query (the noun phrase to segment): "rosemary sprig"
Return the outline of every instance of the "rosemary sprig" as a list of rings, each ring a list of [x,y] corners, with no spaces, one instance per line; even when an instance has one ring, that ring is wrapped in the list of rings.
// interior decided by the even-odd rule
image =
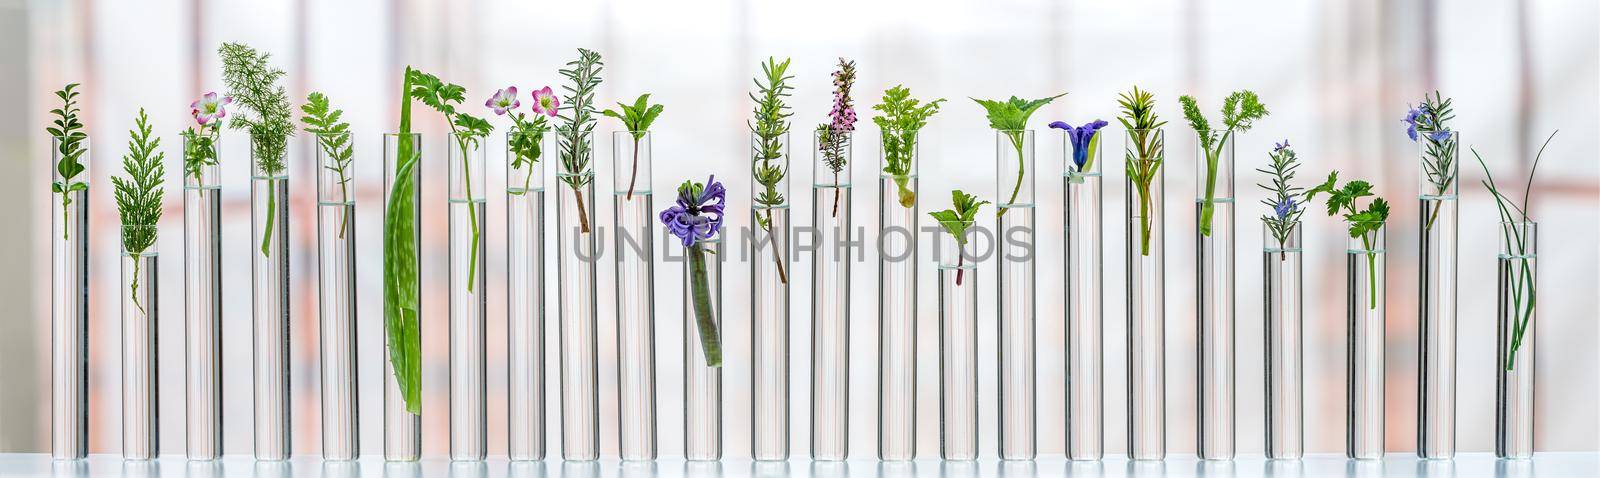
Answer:
[[[625,199],[631,200],[635,188],[638,171],[639,147],[640,142],[648,131],[651,125],[664,109],[662,105],[649,103],[649,94],[645,93],[638,97],[633,105],[618,102],[620,111],[609,109],[602,111],[603,115],[619,120],[630,134],[633,142],[632,165],[628,190]]]
[[[413,142],[411,130],[411,97],[413,69],[406,67],[401,93],[394,182],[388,194],[385,216],[384,251],[384,324],[388,342],[388,355],[392,371],[408,412],[420,416],[420,289],[418,231],[415,172],[420,162],[419,145]]]
[[[1132,137],[1133,149],[1126,151],[1126,175],[1134,184],[1139,201],[1141,224],[1141,255],[1150,255],[1150,238],[1152,222],[1150,188],[1164,162],[1164,137],[1158,129],[1167,122],[1159,120],[1154,111],[1154,95],[1135,86],[1132,91],[1120,95],[1119,104],[1124,113],[1118,119]]]
[[[464,102],[466,89],[461,86],[445,82],[433,75],[413,69],[410,70],[411,98],[417,100],[441,113],[451,129],[451,135],[461,156],[465,196],[470,200],[475,197],[469,172],[470,152],[494,129],[488,121],[456,110],[455,106]],[[469,268],[466,289],[469,293],[474,291],[482,229],[475,207],[468,207],[469,225],[472,231],[472,236],[469,257]]]
[[[786,199],[777,189],[786,175],[788,166],[783,139],[791,129],[787,118],[792,115],[783,99],[789,95],[792,88],[788,83],[793,77],[786,74],[790,59],[779,62],[771,57],[761,65],[762,76],[753,80],[758,91],[748,95],[756,102],[753,112],[754,118],[746,124],[757,137],[751,147],[754,181],[766,189],[752,197],[754,206],[764,209],[765,216],[756,215],[757,223],[771,236],[772,228],[771,209],[786,204]],[[774,243],[773,255],[780,281],[787,284],[787,275],[784,269],[782,253]]]
[[[286,72],[269,64],[270,54],[262,53],[241,43],[223,43],[218,51],[223,63],[223,79],[231,97],[238,101],[251,114],[239,114],[232,122],[233,129],[247,129],[252,137],[251,146],[257,169],[269,177],[276,177],[284,171],[288,138],[294,135],[291,107],[285,88],[279,83]],[[262,254],[269,256],[276,208],[276,188],[268,187],[267,191],[268,203],[261,247]]]
[[[49,111],[56,118],[46,130],[51,136],[59,139],[56,146],[58,157],[55,166],[56,172],[62,179],[52,182],[52,193],[59,194],[62,207],[62,226],[63,240],[70,239],[69,208],[72,203],[72,193],[78,191],[87,191],[88,184],[74,179],[87,168],[79,159],[88,151],[83,144],[88,135],[82,131],[84,126],[78,118],[79,110],[76,105],[78,83],[70,83],[54,94],[63,102],[62,107]]]
[[[997,216],[1003,216],[1010,206],[1014,204],[1019,193],[1025,177],[1026,159],[1024,155],[1025,138],[1027,131],[1027,121],[1037,109],[1066,94],[1067,93],[1035,100],[1024,100],[1014,96],[1005,101],[972,99],[985,108],[990,127],[1004,134],[1009,140],[1017,151],[1018,165],[1016,184],[1005,204],[998,207]]]
[[[1408,124],[1408,133],[1411,139],[1422,143],[1422,162],[1425,175],[1433,191],[1424,193],[1424,196],[1442,196],[1447,194],[1457,179],[1457,170],[1456,157],[1458,150],[1458,139],[1446,123],[1454,118],[1452,99],[1443,97],[1437,90],[1431,97],[1426,95],[1420,105],[1409,112],[1405,120]],[[1424,226],[1424,233],[1431,231],[1441,209],[1435,207]]]
[[[1335,216],[1344,211],[1343,217],[1347,224],[1349,237],[1361,239],[1368,260],[1370,309],[1375,309],[1377,304],[1376,259],[1375,243],[1378,231],[1385,223],[1389,213],[1389,206],[1383,198],[1374,196],[1371,183],[1361,180],[1351,180],[1341,187],[1337,186],[1338,172],[1333,170],[1325,182],[1307,191],[1305,195],[1308,203],[1318,195],[1326,192],[1329,196],[1326,202],[1328,216]],[[1374,197],[1366,208],[1361,210],[1356,210],[1356,200],[1369,196]]]
[[[1534,315],[1536,303],[1536,278],[1529,260],[1529,250],[1534,245],[1530,230],[1520,228],[1514,232],[1512,227],[1505,227],[1502,232],[1508,248],[1514,248],[1510,252],[1523,259],[1519,261],[1520,271],[1506,271],[1513,278],[1512,291],[1513,327],[1511,341],[1506,356],[1505,371],[1514,370],[1516,354],[1524,341]],[[1471,151],[1484,171],[1486,179],[1481,182],[1494,197],[1502,222],[1507,224],[1528,223],[1532,184],[1543,153],[1558,131],[1550,135],[1540,148],[1531,167],[1520,206],[1513,202],[1500,191],[1484,161],[1475,149]]]
[[[897,185],[899,202],[903,207],[912,208],[916,203],[916,193],[908,188],[919,130],[926,125],[928,119],[939,111],[939,105],[944,99],[935,99],[925,104],[910,96],[911,91],[900,84],[885,91],[880,104],[872,107],[881,113],[873,119],[882,132],[882,152],[884,159],[883,173],[892,177]]]
[[[319,147],[335,164],[321,166],[334,172],[338,178],[342,203],[348,204],[350,200],[348,187],[351,177],[349,169],[353,156],[349,133],[349,123],[341,121],[342,110],[332,108],[327,97],[319,92],[313,92],[308,95],[306,104],[302,105],[301,109],[305,116],[301,118],[307,132],[315,136]],[[341,222],[338,236],[343,239],[346,229],[354,219],[346,215]]]
[[[594,92],[603,79],[600,75],[604,66],[599,53],[582,48],[578,48],[579,58],[567,63],[568,68],[557,71],[572,83],[562,87],[566,94],[563,99],[559,117],[565,124],[557,126],[560,146],[560,158],[564,172],[560,179],[571,187],[575,196],[581,232],[587,234],[591,230],[582,191],[593,179],[590,163],[593,154],[591,141],[596,119]]]
[[[1213,221],[1216,183],[1220,158],[1224,148],[1234,133],[1247,131],[1253,126],[1253,122],[1270,114],[1254,92],[1247,90],[1241,90],[1226,96],[1222,111],[1223,129],[1219,130],[1212,129],[1208,121],[1200,111],[1196,101],[1193,97],[1186,95],[1179,97],[1186,118],[1199,137],[1200,147],[1205,156],[1207,168],[1204,197],[1198,222],[1199,231],[1204,236],[1210,236]]]
[[[115,198],[123,228],[122,240],[123,252],[133,259],[134,269],[130,288],[133,292],[132,303],[143,313],[148,313],[144,305],[139,303],[137,294],[140,262],[139,257],[154,244],[157,238],[157,224],[162,214],[164,161],[164,153],[158,152],[161,138],[152,136],[152,127],[145,112],[141,107],[134,130],[130,131],[129,151],[123,158],[123,164],[127,177],[112,177]]]
[[[1258,168],[1256,171],[1269,175],[1269,183],[1257,185],[1271,194],[1271,198],[1261,200],[1262,204],[1267,206],[1272,212],[1261,218],[1277,242],[1281,260],[1286,257],[1283,251],[1289,237],[1304,211],[1303,204],[1295,199],[1304,189],[1292,183],[1300,163],[1295,152],[1286,140],[1282,143],[1277,145],[1269,155],[1270,163],[1266,168]]]
[[[929,213],[944,230],[952,236],[957,243],[958,248],[964,248],[968,240],[966,230],[975,224],[975,218],[980,206],[991,203],[985,200],[978,200],[975,196],[967,194],[960,190],[953,190],[952,195],[953,208]],[[957,272],[955,284],[961,285],[964,273],[964,267],[965,251],[959,250],[954,252],[958,255]]]

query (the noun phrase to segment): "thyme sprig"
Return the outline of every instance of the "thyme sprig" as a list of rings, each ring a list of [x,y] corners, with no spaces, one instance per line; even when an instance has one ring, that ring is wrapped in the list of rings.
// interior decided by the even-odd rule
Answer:
[[[1254,92],[1247,90],[1233,92],[1225,98],[1222,111],[1223,126],[1221,130],[1213,129],[1198,107],[1197,102],[1193,97],[1186,95],[1179,98],[1185,116],[1199,137],[1200,147],[1205,157],[1207,167],[1204,196],[1198,221],[1199,232],[1204,236],[1210,236],[1214,213],[1215,189],[1220,159],[1224,148],[1235,133],[1247,131],[1252,127],[1254,121],[1268,115],[1269,111]]]
[[[562,87],[566,93],[562,100],[559,118],[566,123],[557,127],[560,146],[560,157],[564,174],[559,178],[571,187],[575,196],[581,232],[587,234],[591,231],[581,188],[592,182],[594,173],[589,168],[593,153],[591,141],[594,127],[597,120],[594,99],[595,91],[603,79],[600,75],[604,66],[599,53],[582,48],[578,48],[579,58],[567,63],[568,68],[557,71],[572,83]]]
[[[451,130],[451,135],[461,155],[464,186],[464,192],[469,201],[475,197],[469,171],[470,153],[494,128],[488,121],[457,110],[455,106],[465,101],[465,87],[445,82],[433,75],[413,69],[411,73],[411,97],[434,109],[443,115]],[[471,245],[469,249],[469,268],[466,289],[469,293],[474,291],[482,229],[478,219],[476,207],[468,207],[469,225],[472,231]]]
[[[603,115],[619,120],[630,134],[633,142],[632,165],[629,184],[625,199],[631,200],[635,188],[638,172],[639,147],[640,142],[648,131],[652,123],[664,111],[664,106],[659,104],[649,104],[650,95],[646,93],[638,97],[633,105],[618,102],[620,111],[609,109],[602,111]]]
[[[281,81],[285,74],[283,70],[272,67],[269,62],[270,56],[241,43],[223,43],[218,51],[223,63],[223,80],[229,91],[228,95],[238,101],[247,112],[236,116],[232,123],[232,128],[248,130],[252,137],[251,146],[257,169],[270,178],[274,178],[282,174],[285,167],[288,138],[294,135],[290,102]],[[262,255],[269,256],[276,212],[277,190],[270,186],[267,190],[268,202],[261,246]]]
[[[353,153],[349,133],[349,123],[341,121],[342,110],[332,108],[328,98],[320,92],[313,92],[308,95],[306,104],[302,105],[301,109],[304,114],[301,120],[305,125],[306,132],[315,136],[318,146],[335,164],[321,166],[337,174],[341,203],[350,203],[349,184],[351,177],[349,167],[353,159]],[[338,237],[343,238],[353,218],[346,215],[341,221]]]
[[[972,99],[985,109],[991,128],[1001,132],[1007,137],[1017,152],[1018,168],[1016,183],[1007,201],[1002,207],[998,207],[997,216],[1003,216],[1010,206],[1014,204],[1020,192],[1026,173],[1026,159],[1024,155],[1025,138],[1027,131],[1027,121],[1035,111],[1066,93],[1034,100],[1024,100],[1013,95],[1007,101]]]
[[[1518,223],[1525,224],[1530,222],[1530,199],[1534,178],[1543,153],[1558,131],[1550,135],[1540,148],[1530,169],[1521,204],[1517,204],[1500,191],[1484,161],[1475,149],[1471,151],[1483,169],[1486,179],[1481,182],[1494,197],[1501,220],[1507,225],[1502,232],[1510,253],[1519,258],[1517,270],[1506,270],[1506,274],[1511,277],[1513,322],[1512,336],[1506,356],[1505,371],[1514,370],[1516,354],[1524,342],[1526,332],[1530,330],[1536,306],[1536,280],[1531,262],[1530,252],[1534,245],[1533,231],[1525,227],[1514,227]],[[1508,260],[1504,267],[1512,267]]]
[[[872,119],[882,132],[882,152],[884,159],[883,173],[892,177],[898,189],[898,200],[902,207],[911,208],[916,206],[916,192],[909,189],[910,175],[919,132],[927,123],[928,119],[939,111],[939,104],[946,100],[941,98],[922,104],[917,98],[912,98],[910,90],[900,84],[885,91],[880,104],[872,106],[881,113]]]
[[[761,65],[762,76],[753,80],[758,91],[748,94],[756,103],[753,112],[754,118],[746,124],[756,137],[751,147],[754,181],[766,189],[752,197],[754,206],[764,209],[765,215],[756,215],[757,224],[766,231],[770,237],[772,233],[772,208],[779,207],[786,203],[786,199],[778,188],[786,175],[788,165],[783,140],[791,128],[787,119],[792,115],[784,101],[792,88],[788,83],[793,77],[785,74],[791,60],[787,58],[780,63],[771,57]],[[774,244],[773,255],[780,281],[787,284],[787,275],[784,268],[782,254]]]
[[[157,241],[157,224],[162,214],[164,161],[164,153],[159,152],[160,138],[152,135],[153,128],[150,124],[146,112],[141,107],[134,129],[130,131],[129,151],[123,158],[123,164],[127,177],[112,177],[115,199],[123,228],[122,239],[123,252],[133,260],[133,275],[130,285],[132,303],[143,313],[148,313],[145,306],[138,301],[139,257]]]
[[[46,129],[51,136],[57,138],[56,151],[58,158],[54,166],[60,178],[52,183],[52,193],[59,194],[62,207],[62,228],[63,240],[69,239],[70,229],[69,207],[72,203],[72,193],[78,191],[87,191],[88,184],[75,178],[87,168],[79,159],[88,151],[83,142],[87,139],[87,134],[82,131],[84,126],[79,120],[76,102],[79,93],[75,90],[80,84],[72,83],[55,93],[64,105],[49,112],[57,118]]]
[[[1304,189],[1293,184],[1297,168],[1301,165],[1295,152],[1286,140],[1282,143],[1277,145],[1269,155],[1270,161],[1268,167],[1255,169],[1269,176],[1269,183],[1257,185],[1270,193],[1271,197],[1260,202],[1272,211],[1261,218],[1277,242],[1281,260],[1286,257],[1283,252],[1289,237],[1304,211],[1303,201],[1295,201]]]
[[[1323,192],[1329,195],[1326,201],[1328,216],[1339,216],[1341,209],[1348,228],[1349,237],[1361,239],[1368,262],[1370,297],[1369,309],[1375,309],[1377,304],[1376,257],[1377,233],[1385,223],[1390,210],[1386,201],[1372,193],[1373,186],[1364,180],[1353,180],[1345,183],[1342,187],[1338,186],[1338,172],[1333,170],[1325,182],[1307,191],[1305,195],[1307,203]],[[1356,210],[1356,203],[1361,197],[1373,197],[1366,209]]]
[[[1131,91],[1120,95],[1119,104],[1124,113],[1118,119],[1130,135],[1133,148],[1126,151],[1125,173],[1134,186],[1139,200],[1141,227],[1140,231],[1141,255],[1150,255],[1150,246],[1152,201],[1150,188],[1164,162],[1164,136],[1158,129],[1167,122],[1160,121],[1154,111],[1154,97],[1150,92],[1140,90],[1136,85]]]

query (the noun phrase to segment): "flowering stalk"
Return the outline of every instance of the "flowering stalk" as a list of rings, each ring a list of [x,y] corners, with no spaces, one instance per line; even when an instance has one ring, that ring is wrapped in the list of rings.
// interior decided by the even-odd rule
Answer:
[[[1123,115],[1118,119],[1131,135],[1134,148],[1125,152],[1127,158],[1125,171],[1129,179],[1135,183],[1140,202],[1141,220],[1141,255],[1150,255],[1151,209],[1150,187],[1164,161],[1164,136],[1156,129],[1165,124],[1154,112],[1153,94],[1139,90],[1136,85],[1131,92],[1120,94],[1119,104],[1123,110]]]
[[[857,117],[850,94],[855,78],[855,62],[839,58],[839,69],[832,73],[834,88],[832,108],[828,115],[831,121],[817,126],[817,131],[822,133],[822,142],[818,146],[828,167],[833,171],[837,185],[837,176],[847,161],[845,150],[850,140],[849,134],[841,134],[853,131]],[[835,188],[834,202],[831,213],[832,217],[837,217],[842,188]]]
[[[1348,226],[1349,237],[1361,239],[1368,259],[1369,285],[1371,289],[1369,309],[1375,309],[1377,304],[1376,257],[1377,251],[1374,250],[1376,236],[1388,217],[1389,208],[1385,200],[1372,194],[1372,184],[1362,180],[1349,181],[1342,187],[1337,187],[1337,171],[1333,171],[1325,182],[1305,192],[1305,200],[1309,202],[1321,193],[1327,193],[1330,197],[1326,200],[1328,216],[1338,215],[1341,210],[1345,211],[1343,216]],[[1356,199],[1373,195],[1373,198],[1366,208],[1358,211],[1355,204]]]
[[[706,364],[711,367],[720,367],[722,363],[720,337],[709,285],[706,254],[715,253],[704,248],[704,243],[716,237],[723,224],[726,189],[720,182],[716,182],[713,174],[705,184],[686,181],[678,187],[678,196],[674,205],[660,213],[659,217],[670,233],[679,237],[687,252],[690,268],[692,304]]]
[[[633,105],[618,103],[620,111],[609,109],[602,111],[603,115],[615,118],[622,122],[633,140],[632,164],[629,185],[625,199],[631,200],[634,192],[638,173],[639,147],[640,142],[648,132],[651,125],[664,109],[662,105],[649,105],[649,94],[641,94]]]
[[[1514,369],[1516,353],[1521,346],[1534,314],[1536,301],[1535,279],[1530,262],[1522,259],[1519,273],[1513,274],[1512,307],[1516,315],[1504,370],[1509,371]],[[1513,202],[1500,191],[1485,163],[1475,149],[1471,150],[1485,173],[1486,179],[1482,182],[1495,198],[1498,211],[1503,223],[1510,224],[1519,220],[1523,223],[1530,222],[1528,211],[1534,176],[1543,152],[1557,132],[1553,132],[1540,149],[1530,170],[1521,205]],[[1532,232],[1524,231],[1515,234],[1508,226],[1503,232],[1507,246],[1520,255],[1526,254],[1533,246],[1531,238],[1524,237]]]
[[[520,112],[510,116],[513,122],[508,146],[513,154],[511,167],[518,169],[528,168],[541,159],[543,152],[540,140],[548,130],[548,118],[556,118],[559,100],[555,98],[550,87],[546,86],[533,92],[534,103],[531,107],[535,114],[532,120],[528,120],[525,114]],[[489,108],[497,115],[505,115],[521,106],[517,98],[518,90],[514,85],[496,92],[484,105]],[[521,190],[514,190],[509,193],[519,195],[526,194],[533,177],[530,173],[524,179],[524,184]]]
[[[990,127],[1005,134],[1016,150],[1019,163],[1018,174],[1015,186],[1006,204],[1014,204],[1024,182],[1026,171],[1026,161],[1024,152],[1027,123],[1028,119],[1037,109],[1066,94],[1067,93],[1035,100],[1024,100],[1014,96],[1005,101],[972,99],[985,108]],[[996,216],[1003,216],[1009,207],[999,207]]]
[[[1303,189],[1291,184],[1299,164],[1298,157],[1286,138],[1284,142],[1276,144],[1269,156],[1271,161],[1267,169],[1258,168],[1257,171],[1269,175],[1271,179],[1270,184],[1258,184],[1258,186],[1272,193],[1272,197],[1261,201],[1265,205],[1272,209],[1272,213],[1261,217],[1277,242],[1281,260],[1286,258],[1285,245],[1293,229],[1304,211],[1303,204],[1295,199]]]
[[[1214,130],[1199,109],[1196,101],[1193,97],[1186,95],[1180,97],[1185,116],[1197,134],[1207,162],[1207,171],[1205,183],[1205,200],[1202,205],[1198,225],[1201,235],[1210,236],[1214,207],[1214,195],[1219,163],[1223,150],[1234,133],[1247,131],[1252,127],[1253,121],[1270,114],[1254,92],[1242,89],[1231,94],[1225,99],[1222,113],[1224,126],[1223,130]]]

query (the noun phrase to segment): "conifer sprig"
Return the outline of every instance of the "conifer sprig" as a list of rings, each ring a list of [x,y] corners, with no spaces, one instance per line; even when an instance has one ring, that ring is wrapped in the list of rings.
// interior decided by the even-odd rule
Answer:
[[[152,127],[145,112],[141,107],[134,130],[130,131],[129,151],[123,158],[123,165],[127,177],[112,177],[115,199],[123,228],[122,233],[123,253],[133,260],[133,277],[130,285],[132,303],[143,313],[147,313],[145,306],[138,301],[140,256],[156,243],[157,235],[157,224],[162,214],[164,161],[164,154],[158,151],[160,139],[152,135]]]

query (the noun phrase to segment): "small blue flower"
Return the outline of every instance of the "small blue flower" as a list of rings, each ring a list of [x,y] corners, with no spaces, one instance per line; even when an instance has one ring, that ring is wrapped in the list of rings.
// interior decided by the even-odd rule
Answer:
[[[1451,137],[1452,133],[1449,129],[1434,131],[1427,134],[1428,138],[1435,142],[1443,142]]]
[[[1297,205],[1292,196],[1280,198],[1280,200],[1274,207],[1274,213],[1279,221],[1286,221],[1295,210]]]
[[[713,174],[704,185],[685,181],[679,188],[675,204],[660,213],[659,218],[672,234],[679,237],[686,248],[692,246],[698,241],[709,240],[719,232],[723,222],[726,189],[722,183],[716,182]]]
[[[1275,147],[1273,151],[1275,152],[1282,152],[1290,147],[1289,141],[1286,139],[1281,143],[1275,143]]]
[[[1066,131],[1073,150],[1073,161],[1080,172],[1088,162],[1089,145],[1099,129],[1109,125],[1105,120],[1096,120],[1079,127],[1074,127],[1062,121],[1050,122],[1049,127]]]
[[[1407,125],[1407,133],[1409,138],[1413,141],[1418,140],[1418,129],[1417,131],[1419,117],[1423,116],[1426,108],[1425,104],[1414,108],[1410,108],[1406,116],[1403,120]]]

